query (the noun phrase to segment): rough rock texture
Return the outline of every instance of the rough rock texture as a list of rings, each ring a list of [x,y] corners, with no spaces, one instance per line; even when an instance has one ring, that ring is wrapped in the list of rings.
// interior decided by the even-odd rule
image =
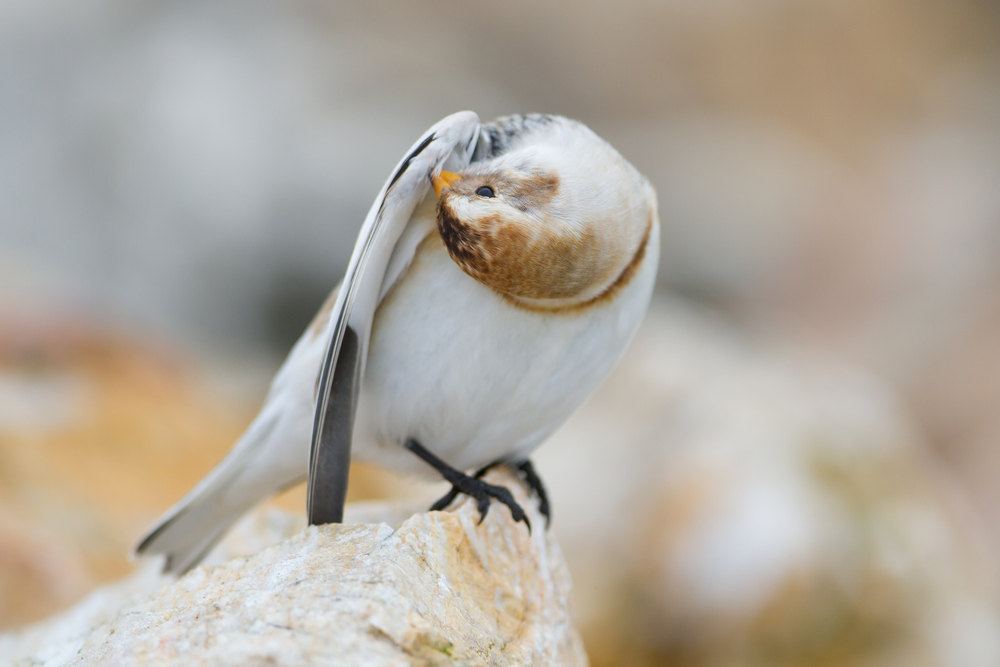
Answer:
[[[522,524],[514,524],[507,509],[496,505],[481,525],[473,503],[462,501],[454,512],[417,513],[393,528],[386,523],[355,523],[307,528],[254,555],[236,557],[221,565],[199,567],[175,582],[160,576],[150,562],[126,580],[99,590],[68,611],[19,633],[0,638],[0,663],[20,665],[261,665],[587,665],[587,659],[568,613],[569,576],[552,533],[541,530],[544,521],[512,476],[499,474],[493,479],[512,487],[537,529],[530,535]],[[217,562],[236,552],[254,549],[301,528],[301,519],[273,511],[252,517],[212,555]],[[377,516],[391,520],[409,508],[375,504],[355,510],[354,521]]]

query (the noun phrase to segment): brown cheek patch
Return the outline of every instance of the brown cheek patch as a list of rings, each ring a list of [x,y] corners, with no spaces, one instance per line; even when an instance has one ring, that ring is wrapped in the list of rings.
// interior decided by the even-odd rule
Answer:
[[[550,233],[530,234],[522,225],[493,218],[478,221],[475,228],[457,219],[446,200],[439,201],[438,230],[453,260],[470,276],[504,294],[531,299],[566,299],[580,293],[600,278],[602,262],[594,233],[589,231],[579,237]]]
[[[489,260],[485,255],[482,246],[482,233],[458,220],[442,198],[438,205],[437,225],[439,233],[450,255],[465,270],[474,267],[488,266]]]

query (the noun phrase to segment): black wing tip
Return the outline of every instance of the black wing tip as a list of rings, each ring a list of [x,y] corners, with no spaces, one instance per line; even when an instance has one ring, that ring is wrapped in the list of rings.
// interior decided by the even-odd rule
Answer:
[[[313,450],[310,457],[307,496],[307,512],[309,525],[316,525],[342,522],[349,472],[351,442],[360,381],[359,368],[360,340],[355,328],[345,324],[338,354],[326,385],[321,391],[326,392],[326,405],[322,401],[322,396],[317,402],[317,417],[314,421]]]
[[[436,137],[436,133],[432,132],[419,144],[409,153],[390,180],[388,188],[391,188],[405,172],[412,161],[424,151]]]
[[[228,531],[228,527],[217,532],[205,546],[192,556],[188,557],[185,561],[178,561],[176,553],[167,551],[147,553],[148,549],[157,536],[178,517],[173,517],[160,526],[143,540],[134,550],[136,556],[144,556],[162,553],[165,557],[161,572],[165,575],[175,575],[180,577],[196,567],[221,540]]]
[[[136,556],[140,556],[145,555],[154,542],[172,525],[186,512],[186,507],[160,523],[157,527],[147,534],[133,550]],[[168,563],[170,558],[168,555]]]
[[[158,553],[149,551],[152,545],[163,533],[167,529],[185,512],[182,511],[159,524],[154,530],[147,534],[133,550],[134,557],[140,557]],[[162,574],[172,574],[176,572],[174,565],[174,554],[170,553],[164,553],[165,557],[164,563],[161,570]]]

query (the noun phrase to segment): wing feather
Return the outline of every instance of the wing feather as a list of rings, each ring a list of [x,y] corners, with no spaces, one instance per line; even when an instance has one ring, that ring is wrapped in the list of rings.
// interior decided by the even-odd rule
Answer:
[[[384,285],[395,282],[412,259],[393,252],[415,208],[428,192],[431,176],[444,168],[457,171],[468,165],[477,142],[481,125],[476,113],[466,111],[448,116],[428,130],[400,162],[374,202],[363,225],[331,315],[330,337],[320,376],[310,451],[307,512],[310,525],[342,521],[357,398],[364,372],[375,309],[385,292]],[[392,258],[392,275],[386,275]],[[404,250],[412,255],[415,246]]]

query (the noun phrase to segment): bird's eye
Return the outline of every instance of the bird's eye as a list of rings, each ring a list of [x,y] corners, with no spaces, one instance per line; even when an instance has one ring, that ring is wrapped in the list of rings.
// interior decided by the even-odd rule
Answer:
[[[483,197],[491,198],[495,197],[495,192],[493,188],[489,186],[485,185],[479,187],[476,191],[476,195]]]

